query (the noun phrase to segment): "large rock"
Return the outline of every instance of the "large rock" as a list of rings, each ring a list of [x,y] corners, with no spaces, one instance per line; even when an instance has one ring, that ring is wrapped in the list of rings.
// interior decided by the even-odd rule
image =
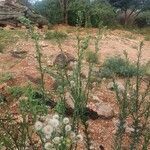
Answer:
[[[55,58],[54,62],[53,63],[53,64],[58,66],[62,68],[63,68],[69,65],[71,62],[75,62],[75,57],[70,54],[66,52],[60,52]]]
[[[98,116],[104,119],[109,119],[113,118],[115,114],[114,115],[114,110],[110,105],[109,103],[104,102],[101,100],[100,100],[98,96],[93,95],[92,97],[93,101],[93,102],[88,103],[87,107],[92,110],[96,112],[97,112]]]
[[[40,26],[49,24],[48,23],[48,21],[43,17],[35,13],[29,8],[27,6],[23,5],[18,2],[16,1],[18,0],[0,0],[0,26],[4,26],[9,25],[16,26],[20,24],[19,19],[19,18],[23,16],[28,18],[29,19],[34,23],[39,25]]]
[[[114,111],[112,107],[107,103],[103,102],[94,104],[95,103],[90,102],[88,105],[88,108],[96,112],[98,113],[96,114],[98,114],[100,118],[106,119],[110,119],[114,117]]]

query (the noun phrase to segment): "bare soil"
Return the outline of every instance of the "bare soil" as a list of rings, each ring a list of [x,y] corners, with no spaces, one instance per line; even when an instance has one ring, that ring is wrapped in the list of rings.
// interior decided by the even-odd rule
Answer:
[[[6,50],[2,55],[0,52],[0,73],[4,73],[11,72],[13,75],[13,79],[5,83],[9,86],[24,86],[31,82],[34,85],[38,84],[39,74],[37,68],[37,64],[35,56],[35,47],[34,42],[30,40],[26,41],[25,39],[20,39],[15,43],[7,46]],[[98,55],[100,62],[103,62],[107,57],[115,55],[123,55],[123,51],[126,50],[128,54],[131,61],[136,61],[137,55],[137,49],[140,43],[144,38],[142,35],[134,34],[130,32],[121,30],[108,30],[105,34],[100,42],[99,46],[100,50]],[[99,146],[102,145],[105,150],[112,150],[112,145],[113,137],[115,130],[114,121],[115,117],[114,119],[110,119],[106,120],[102,119],[94,120],[89,120],[90,131],[92,140],[96,146],[95,150],[99,150]],[[77,42],[75,38],[75,28],[73,27],[59,25],[54,27],[54,30],[62,31],[67,33],[68,37],[62,44],[63,50],[75,56],[76,56],[76,46]],[[102,101],[107,102],[113,107],[116,115],[118,114],[118,107],[115,98],[114,93],[106,88],[106,86],[109,81],[104,81],[101,86],[95,87],[92,91],[93,94],[98,96]],[[42,40],[43,48],[42,46],[43,62],[47,65],[51,65],[55,57],[60,51],[57,44],[54,41]],[[143,46],[141,62],[144,63],[148,62],[150,59],[150,41],[145,41]],[[13,56],[11,52],[17,49],[20,51],[25,51],[26,55],[22,58],[17,58]],[[82,36],[86,36],[87,30],[94,37],[98,31],[97,29],[82,29],[80,33]],[[46,81],[46,87],[49,92],[52,87],[53,82],[51,78],[47,76]],[[17,108],[15,104],[11,104],[10,109],[15,114]],[[90,44],[89,49],[94,50],[94,41],[92,40]],[[2,90],[3,85],[0,83],[0,90]],[[43,35],[44,31],[39,30]],[[125,145],[126,149],[128,149],[128,145]],[[23,29],[25,33],[25,29]]]

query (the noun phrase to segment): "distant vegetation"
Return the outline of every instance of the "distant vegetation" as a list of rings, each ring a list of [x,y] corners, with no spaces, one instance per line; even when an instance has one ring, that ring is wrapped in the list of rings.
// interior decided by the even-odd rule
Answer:
[[[135,25],[141,28],[142,27],[149,26],[150,24],[150,1],[148,0],[95,0],[47,0],[43,0],[41,1],[37,1],[34,5],[33,3],[34,10],[44,16],[48,19],[50,23],[55,24],[59,23],[63,23],[71,25],[76,25],[77,23],[78,17],[78,13],[79,11],[82,15],[82,24],[83,26],[87,26],[98,27],[100,23],[106,26],[115,26],[120,23],[123,25],[127,26],[131,26]]]
[[[48,40],[65,40],[67,38],[67,34],[63,32],[53,31],[48,31],[45,35],[45,39]]]

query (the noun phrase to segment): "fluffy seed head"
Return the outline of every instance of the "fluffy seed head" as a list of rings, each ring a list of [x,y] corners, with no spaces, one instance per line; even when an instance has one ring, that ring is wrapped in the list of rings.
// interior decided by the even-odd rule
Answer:
[[[54,114],[56,115],[53,115],[53,119],[57,119],[58,120],[59,119],[59,115],[58,114]]]
[[[39,121],[36,121],[35,126],[35,130],[38,131],[42,129],[43,125],[43,123]]]
[[[53,127],[51,125],[47,125],[42,129],[44,130],[42,130],[45,135],[47,135],[51,136],[51,135],[53,131]]]
[[[65,124],[68,124],[69,122],[69,118],[65,117],[63,120],[64,125]]]
[[[46,144],[45,142],[44,148],[47,150],[51,150],[53,148],[53,144],[49,142],[47,142]]]
[[[59,120],[54,118],[53,119],[49,119],[48,124],[52,126],[53,128],[57,128],[59,125]]]
[[[66,125],[65,128],[66,133],[67,132],[71,131],[71,126],[70,125]]]
[[[59,144],[61,139],[60,137],[56,137],[52,140],[55,144]]]
[[[76,139],[82,141],[83,140],[83,136],[80,134],[79,133],[76,137]]]

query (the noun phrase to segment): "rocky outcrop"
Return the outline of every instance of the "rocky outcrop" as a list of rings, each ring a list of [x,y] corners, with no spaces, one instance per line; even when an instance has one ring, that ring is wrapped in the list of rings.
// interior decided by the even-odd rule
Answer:
[[[34,12],[34,11],[29,8],[28,7],[21,4],[16,1],[18,0],[0,0],[0,26],[4,26],[9,25],[16,26],[20,25],[19,18],[23,16],[28,18],[29,19],[35,24],[36,24],[40,27],[44,25],[47,25],[48,23],[48,21],[43,17],[42,16],[35,13]]]

